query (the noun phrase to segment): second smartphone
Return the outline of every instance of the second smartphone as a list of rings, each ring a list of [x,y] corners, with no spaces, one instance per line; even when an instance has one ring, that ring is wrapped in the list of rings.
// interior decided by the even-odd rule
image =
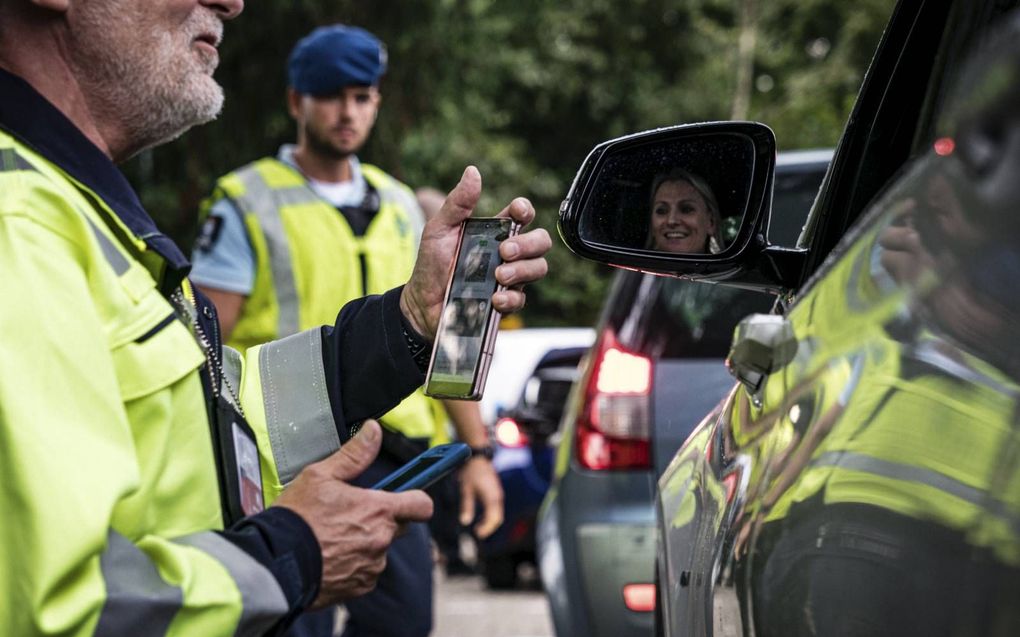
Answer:
[[[462,443],[449,443],[434,447],[422,453],[403,466],[374,485],[373,489],[395,492],[401,492],[413,489],[425,489],[456,469],[466,461],[471,455],[470,447]]]
[[[508,218],[469,218],[463,222],[455,264],[447,290],[424,390],[425,394],[433,397],[466,400],[480,400],[484,388],[491,359],[500,314],[494,310],[491,303],[492,295],[502,288],[495,280],[495,269],[501,262],[499,247],[502,241],[519,233],[520,225]]]

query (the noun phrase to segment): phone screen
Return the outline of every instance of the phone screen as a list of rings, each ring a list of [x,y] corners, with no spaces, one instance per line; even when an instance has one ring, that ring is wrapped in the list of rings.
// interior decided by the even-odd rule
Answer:
[[[495,269],[501,262],[498,251],[500,243],[511,235],[514,225],[510,219],[492,218],[488,219],[470,219],[465,222],[461,243],[435,343],[435,349],[426,384],[425,393],[433,396],[463,398],[480,398],[480,381],[484,376],[486,355],[491,356],[492,339],[498,315],[492,311],[491,298],[497,288]]]

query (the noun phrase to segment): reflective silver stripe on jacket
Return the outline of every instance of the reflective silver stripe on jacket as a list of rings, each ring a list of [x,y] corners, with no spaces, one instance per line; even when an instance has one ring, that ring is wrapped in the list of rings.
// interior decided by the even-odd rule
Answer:
[[[844,451],[831,451],[823,454],[811,462],[812,467],[830,467],[863,472],[882,477],[924,485],[966,502],[1006,521],[1016,532],[1020,532],[1020,519],[1004,502],[994,499],[989,491],[968,485],[945,474],[928,468],[894,462],[859,453]]]
[[[418,203],[412,193],[403,188],[401,188],[395,180],[388,179],[386,184],[381,187],[375,186],[380,197],[381,205],[391,203],[408,214],[419,207]]]
[[[256,168],[250,166],[238,171],[237,175],[244,187],[245,193],[236,201],[243,213],[250,213],[256,216],[266,240],[279,314],[277,328],[278,336],[290,336],[299,330],[299,303],[292,265],[290,248],[279,211],[282,206],[320,202],[320,198],[306,185],[277,189],[270,188]]]
[[[107,547],[99,559],[106,590],[106,599],[94,635],[98,637],[121,637],[125,635],[144,635],[154,637],[167,634],[172,621],[183,605],[183,590],[163,581],[150,557],[124,537],[111,530],[108,537]],[[242,599],[242,613],[234,634],[240,636],[261,635],[289,610],[288,603],[274,576],[263,566],[242,550],[214,532],[204,532],[176,539],[175,543],[201,550],[221,563],[235,582]]]
[[[118,277],[124,275],[128,270],[130,266],[129,262],[119,250],[115,247],[113,243],[87,216],[86,218],[99,244],[105,258]]]
[[[277,581],[271,572],[241,549],[214,532],[204,532],[175,539],[174,542],[199,549],[217,559],[226,569],[233,579],[242,596],[242,613],[235,632],[235,636],[262,635],[289,610],[288,603]]]
[[[98,242],[105,258],[118,277],[126,273],[129,268],[129,262],[114,245],[112,241],[85,215],[90,227]],[[0,152],[0,172],[25,171],[33,171],[37,170],[32,165],[13,149],[4,147]]]
[[[143,634],[153,636],[165,635],[173,619],[183,603],[183,593],[180,589],[165,582],[148,556],[130,541],[111,530],[108,537],[107,547],[100,557],[100,565],[106,588],[106,599],[94,635],[98,637],[114,637]]]
[[[340,448],[340,441],[329,400],[322,357],[321,328],[315,328],[263,345],[259,353],[260,376],[268,431],[274,459],[282,484],[288,484],[304,466],[326,457]]]
[[[12,148],[4,148],[0,150],[0,172],[24,171],[35,170],[35,168]]]

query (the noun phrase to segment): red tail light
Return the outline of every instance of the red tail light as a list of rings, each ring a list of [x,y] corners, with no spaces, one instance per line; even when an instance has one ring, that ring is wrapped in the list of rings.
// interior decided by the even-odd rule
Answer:
[[[504,447],[515,448],[526,446],[528,443],[528,437],[521,429],[517,422],[510,418],[502,418],[497,421],[494,429],[497,442]]]
[[[647,357],[628,351],[619,345],[612,331],[606,329],[593,352],[594,360],[586,382],[585,401],[579,413],[576,431],[577,458],[580,464],[587,469],[601,470],[643,469],[651,466],[649,418],[649,399],[652,375],[652,361]]]
[[[623,590],[623,594],[625,605],[629,610],[639,612],[652,612],[655,608],[655,585],[650,584],[629,584],[624,586]]]

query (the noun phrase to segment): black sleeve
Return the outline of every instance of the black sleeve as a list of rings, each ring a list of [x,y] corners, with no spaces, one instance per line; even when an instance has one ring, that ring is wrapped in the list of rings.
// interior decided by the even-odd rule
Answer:
[[[379,295],[363,297],[350,302],[339,312],[335,326],[323,326],[323,356],[327,387],[335,421],[338,425],[341,441],[349,439],[351,426],[368,418],[375,418],[389,411],[424,382],[424,374],[413,358],[404,334],[402,315],[398,305],[402,287]]]
[[[311,528],[298,514],[284,507],[271,507],[255,515],[246,517],[219,534],[243,550],[269,570],[277,580],[287,600],[290,611],[277,624],[271,634],[278,635],[291,624],[298,615],[310,606],[318,595],[322,574],[321,548]]]

